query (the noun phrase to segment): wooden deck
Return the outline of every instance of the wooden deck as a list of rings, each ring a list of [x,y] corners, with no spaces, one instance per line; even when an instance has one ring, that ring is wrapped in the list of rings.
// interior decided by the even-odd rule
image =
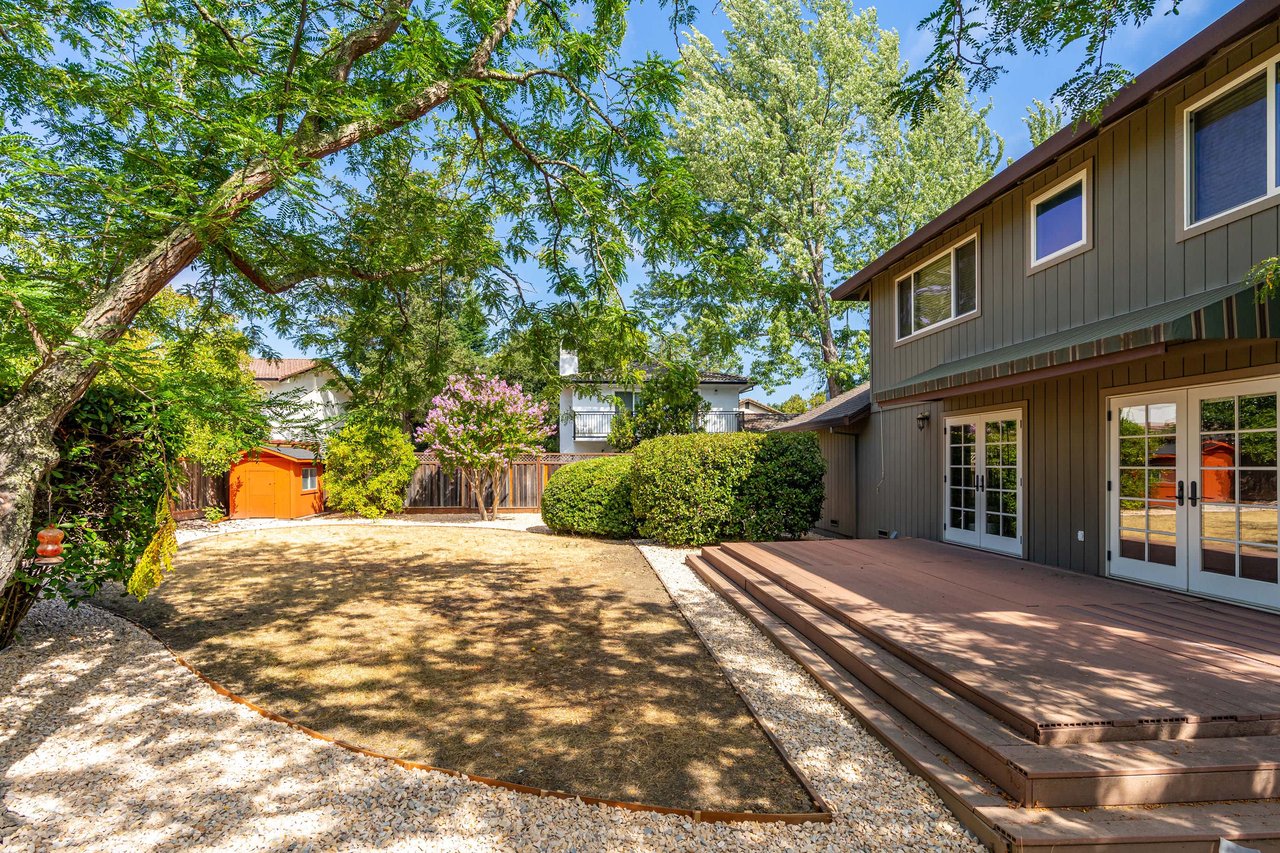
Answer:
[[[699,574],[771,635],[927,779],[992,848],[1049,846],[1057,850],[1213,850],[1220,835],[1268,850],[1280,850],[1280,617],[922,540],[831,540],[814,542],[722,545],[689,560]]]

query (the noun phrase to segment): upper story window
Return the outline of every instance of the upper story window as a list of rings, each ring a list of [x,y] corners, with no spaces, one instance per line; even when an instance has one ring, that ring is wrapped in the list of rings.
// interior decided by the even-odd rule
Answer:
[[[1091,164],[1086,164],[1031,198],[1029,203],[1030,243],[1031,250],[1029,272],[1034,272],[1091,249],[1089,173]]]
[[[964,237],[948,249],[917,267],[907,275],[897,280],[898,336],[900,340],[923,332],[932,330],[976,312],[977,308],[977,234]]]
[[[1272,60],[1266,67],[1245,69],[1183,107],[1182,137],[1184,141],[1184,219],[1181,230],[1199,232],[1198,226],[1210,227],[1275,202],[1274,196],[1280,195],[1277,179],[1276,65]]]

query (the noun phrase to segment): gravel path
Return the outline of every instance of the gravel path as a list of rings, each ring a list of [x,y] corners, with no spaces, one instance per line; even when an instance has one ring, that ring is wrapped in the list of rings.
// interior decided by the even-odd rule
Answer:
[[[921,780],[911,774],[799,668],[683,566],[684,550],[640,546],[682,610],[703,635],[735,684],[746,692],[837,815],[831,824],[696,824],[686,819],[516,794],[439,774],[410,771],[315,740],[220,697],[183,668],[152,638],[103,610],[42,602],[34,608],[17,643],[0,655],[0,850],[386,850],[473,851],[864,850],[981,850]],[[540,519],[534,515],[503,518],[486,525],[536,530]],[[229,522],[215,526],[216,533],[246,528]],[[421,524],[415,519],[376,522],[382,524]],[[187,528],[183,538],[197,538],[203,531]],[[429,523],[458,523],[435,516]]]

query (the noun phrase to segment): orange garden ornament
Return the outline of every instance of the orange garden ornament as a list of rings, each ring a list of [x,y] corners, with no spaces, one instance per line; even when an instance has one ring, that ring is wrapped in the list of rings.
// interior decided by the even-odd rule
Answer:
[[[38,544],[36,550],[38,562],[62,562],[64,532],[51,524],[37,532]]]

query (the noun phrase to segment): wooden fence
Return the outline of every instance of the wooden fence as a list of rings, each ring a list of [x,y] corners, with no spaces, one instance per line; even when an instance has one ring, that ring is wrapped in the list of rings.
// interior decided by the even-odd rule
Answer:
[[[405,506],[407,512],[448,512],[469,511],[478,509],[477,494],[457,469],[446,470],[431,453],[419,454],[420,462],[406,491]],[[548,478],[557,469],[572,462],[612,454],[566,453],[550,453],[537,456],[529,455],[520,457],[508,468],[498,484],[498,509],[519,512],[535,512],[540,510],[542,493]],[[491,493],[486,495],[486,505],[492,498]]]
[[[178,495],[173,513],[178,520],[201,517],[205,508],[211,506],[219,506],[224,512],[228,510],[228,475],[224,473],[216,476],[210,476],[205,473],[199,463],[188,460],[181,460],[179,464],[183,470],[184,477],[181,483],[176,484]]]

